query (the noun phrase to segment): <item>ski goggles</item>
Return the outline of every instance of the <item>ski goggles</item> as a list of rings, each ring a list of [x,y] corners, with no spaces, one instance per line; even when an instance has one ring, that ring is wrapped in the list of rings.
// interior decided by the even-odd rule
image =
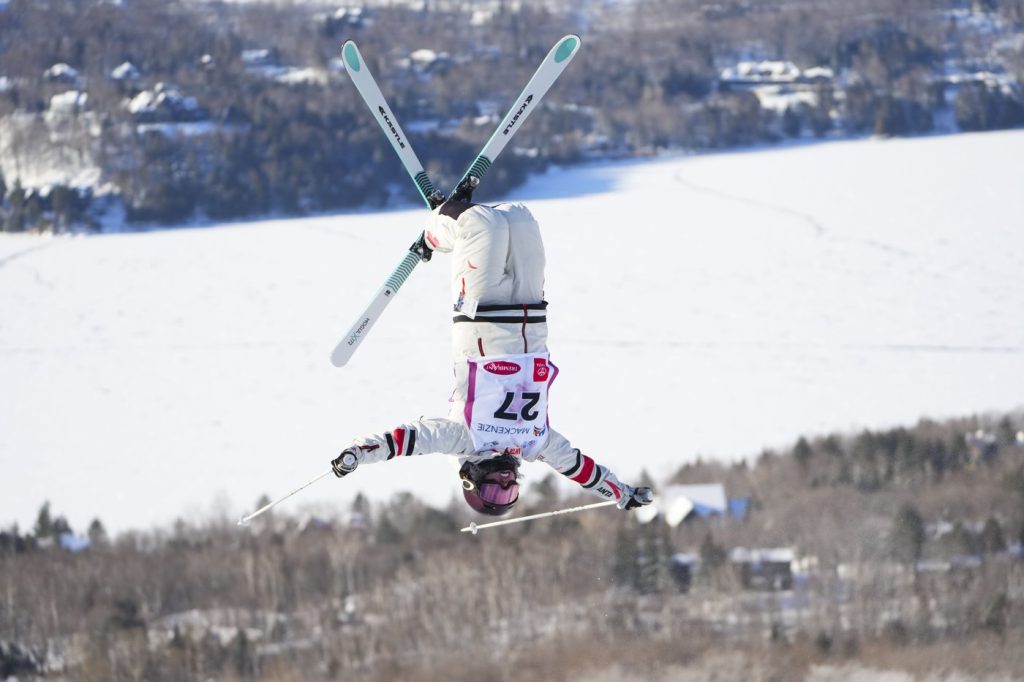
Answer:
[[[502,471],[489,474],[479,483],[478,492],[480,499],[486,503],[494,505],[508,505],[517,501],[519,494],[519,486],[514,472]]]

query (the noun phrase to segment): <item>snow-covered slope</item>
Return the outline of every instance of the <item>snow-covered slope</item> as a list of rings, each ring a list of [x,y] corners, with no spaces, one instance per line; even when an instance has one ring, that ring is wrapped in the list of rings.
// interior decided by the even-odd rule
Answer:
[[[562,371],[552,394],[551,423],[587,452],[629,480],[645,468],[659,478],[697,456],[737,459],[803,435],[1024,406],[1024,202],[1018,161],[1024,157],[1024,131],[892,141],[862,141],[555,171],[519,191],[541,222],[547,246],[550,348]],[[332,368],[329,351],[415,237],[423,217],[422,209],[81,238],[0,237],[0,523],[29,524],[46,498],[78,528],[96,515],[116,531],[220,510],[237,516],[264,492],[276,497],[319,473],[351,437],[419,416],[445,414],[450,385],[445,257],[419,268],[347,368]],[[458,493],[454,468],[441,456],[364,467],[345,481],[326,480],[289,503],[291,510],[309,504],[347,506],[359,490],[379,499],[403,489],[442,504]],[[531,481],[549,471],[541,463],[524,468]]]

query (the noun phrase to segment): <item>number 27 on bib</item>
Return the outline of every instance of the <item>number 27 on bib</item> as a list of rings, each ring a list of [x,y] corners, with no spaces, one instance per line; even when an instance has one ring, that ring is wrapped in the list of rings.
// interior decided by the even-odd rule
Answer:
[[[496,451],[529,456],[542,448],[547,439],[548,431],[547,404],[549,386],[559,371],[550,361],[547,353],[469,358],[468,399],[465,408],[465,417],[477,452]]]

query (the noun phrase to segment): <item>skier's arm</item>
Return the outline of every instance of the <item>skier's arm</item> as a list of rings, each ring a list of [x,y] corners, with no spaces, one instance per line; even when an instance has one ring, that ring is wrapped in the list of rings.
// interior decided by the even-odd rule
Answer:
[[[606,499],[615,499],[621,508],[628,509],[650,503],[653,499],[649,488],[636,488],[620,481],[617,476],[606,467],[597,463],[591,458],[572,446],[566,438],[552,429],[545,446],[538,457],[558,472],[577,483],[585,490],[594,495]]]
[[[436,251],[442,253],[451,253],[458,238],[458,217],[460,213],[453,209],[455,205],[461,202],[447,202],[433,210],[427,220],[422,238],[431,251]]]
[[[461,422],[440,418],[417,420],[404,424],[384,433],[366,435],[356,439],[333,462],[336,474],[341,476],[351,472],[359,464],[370,464],[385,461],[399,457],[436,453],[459,455],[473,451],[472,440],[465,425]],[[343,460],[345,454],[353,454],[357,463],[345,465]]]

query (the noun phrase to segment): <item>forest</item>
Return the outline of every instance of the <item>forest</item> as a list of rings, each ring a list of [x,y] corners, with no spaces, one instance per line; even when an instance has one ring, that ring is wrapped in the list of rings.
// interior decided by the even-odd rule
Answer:
[[[356,39],[436,185],[446,186],[460,176],[555,39],[574,30],[583,36],[584,50],[488,177],[480,198],[505,194],[552,164],[864,135],[908,135],[997,129],[1024,125],[1024,0],[906,0],[896,3],[873,0],[733,0],[711,4],[700,0],[651,0],[641,3],[428,2],[357,5],[169,0],[10,0],[0,6],[0,221],[4,231],[101,229],[106,225],[164,225],[416,203],[418,196],[341,68],[338,49],[345,39]]]
[[[461,504],[438,510],[405,493],[378,505],[361,497],[332,517],[317,517],[283,508],[240,530],[230,518],[108,536],[99,518],[78,529],[45,504],[33,529],[8,528],[0,534],[0,677],[116,680],[481,679],[592,679],[601,671],[618,670],[617,680],[668,679],[677,667],[752,680],[799,679],[813,666],[859,665],[923,675],[937,672],[1016,679],[1024,675],[1024,549],[1024,414],[979,416],[876,431],[802,438],[787,449],[729,463],[696,461],[682,466],[670,482],[651,481],[659,491],[676,484],[722,484],[729,496],[750,500],[745,513],[689,517],[677,525],[607,509],[498,528],[472,536],[457,531],[470,517]],[[753,552],[783,552],[786,582],[753,582],[742,557]],[[584,500],[560,497],[550,478],[537,482],[524,496],[522,515]]]

